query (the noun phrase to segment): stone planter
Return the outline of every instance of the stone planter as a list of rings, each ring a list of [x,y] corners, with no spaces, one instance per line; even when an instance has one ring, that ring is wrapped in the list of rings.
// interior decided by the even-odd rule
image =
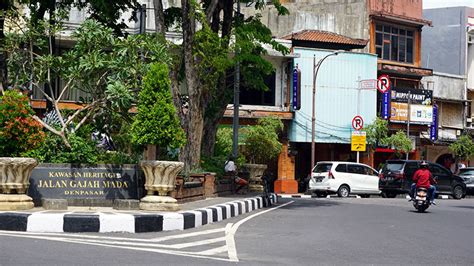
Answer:
[[[31,209],[34,205],[31,197],[26,195],[29,185],[29,180],[32,170],[38,163],[36,159],[30,158],[0,157],[0,210],[20,210]]]
[[[267,165],[261,164],[244,164],[243,166],[249,173],[249,190],[255,192],[262,192],[263,188],[261,179],[264,172],[267,168]]]
[[[179,205],[177,204],[177,200],[169,196],[169,193],[175,189],[176,179],[177,175],[184,168],[184,163],[171,161],[141,161],[139,166],[143,169],[145,176],[145,190],[147,190],[147,195],[141,199],[140,205],[140,209],[146,210],[169,211],[174,211],[179,210]]]

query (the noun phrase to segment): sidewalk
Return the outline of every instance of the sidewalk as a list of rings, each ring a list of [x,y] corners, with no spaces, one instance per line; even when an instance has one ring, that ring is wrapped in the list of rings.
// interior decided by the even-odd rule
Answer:
[[[213,198],[180,204],[181,211],[176,212],[129,211],[117,210],[105,207],[69,207],[66,211],[48,210],[38,208],[22,211],[0,211],[0,230],[38,232],[98,232],[102,233],[113,232],[124,232],[133,233],[181,230],[198,227],[240,215],[258,209],[270,206],[277,202],[277,196],[272,193],[268,199],[260,194],[249,194],[245,195],[235,195]]]

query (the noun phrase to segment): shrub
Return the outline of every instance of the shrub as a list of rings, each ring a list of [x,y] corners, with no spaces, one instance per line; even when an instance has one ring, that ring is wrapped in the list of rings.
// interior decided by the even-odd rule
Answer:
[[[231,154],[232,154],[233,144],[233,129],[229,127],[221,127],[223,128],[218,128],[216,136],[216,140],[215,144],[214,153],[215,156],[223,156],[225,157]]]
[[[94,143],[90,139],[84,138],[74,134],[70,134],[68,137],[72,149],[68,149],[57,135],[50,133],[45,140],[45,142],[39,148],[26,152],[21,155],[36,158],[41,162],[50,163],[72,163],[95,164],[98,162],[98,153]]]
[[[245,146],[243,152],[248,162],[265,164],[275,158],[281,153],[282,145],[279,141],[278,134],[283,130],[283,123],[279,119],[268,117],[267,118],[259,119],[257,126],[251,126],[246,128],[244,133],[246,136],[244,142]]]
[[[44,140],[45,134],[42,130],[42,125],[31,117],[34,113],[28,102],[28,97],[15,90],[8,90],[0,98],[0,156],[18,156],[22,153],[40,146]]]
[[[139,94],[139,98],[137,106],[137,114],[131,128],[132,141],[137,144],[142,145],[150,144],[159,146],[161,148],[177,148],[183,146],[185,142],[185,134],[180,125],[173,102],[171,93],[168,67],[164,64],[160,63],[155,63],[150,66],[149,71],[143,80],[143,87]]]

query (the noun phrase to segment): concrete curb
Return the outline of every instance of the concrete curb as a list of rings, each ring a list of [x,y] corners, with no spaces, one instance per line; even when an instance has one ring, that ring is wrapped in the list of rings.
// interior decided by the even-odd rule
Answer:
[[[38,213],[14,212],[4,212],[0,213],[0,230],[38,232],[97,232],[101,233],[116,232],[123,232],[134,233],[182,230],[199,227],[208,224],[217,222],[259,209],[271,206],[278,201],[276,194],[270,194],[269,197],[261,196],[219,204],[190,211],[185,211],[174,213],[169,212],[163,213],[135,213],[131,214],[121,213],[78,213],[74,212],[52,213],[36,212]]]

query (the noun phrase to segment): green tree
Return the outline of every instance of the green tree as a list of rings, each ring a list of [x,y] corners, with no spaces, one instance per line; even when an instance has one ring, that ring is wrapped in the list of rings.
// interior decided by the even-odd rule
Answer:
[[[376,117],[372,123],[365,128],[367,140],[367,142],[371,148],[375,148],[379,143],[383,144],[387,142],[388,134],[388,121],[382,119],[378,117]]]
[[[136,20],[136,12],[139,8],[139,4],[137,0],[116,0],[112,1],[106,0],[83,0],[79,1],[69,0],[2,0],[0,4],[0,92],[7,87],[7,53],[4,48],[5,38],[4,29],[5,31],[5,21],[10,20],[18,20],[19,15],[17,9],[27,8],[32,25],[35,27],[42,23],[46,14],[56,14],[60,12],[64,15],[66,15],[68,10],[72,7],[76,7],[82,10],[87,10],[89,17],[98,21],[112,29],[116,36],[124,36],[124,30],[127,26],[122,17],[127,11],[131,11],[128,20]],[[53,24],[57,23],[57,16],[49,16],[49,21]],[[51,47],[50,53],[54,53],[54,46]],[[54,35],[52,35],[50,40],[54,43]],[[62,15],[62,19],[67,19],[67,17]]]
[[[396,151],[398,156],[400,156],[402,152],[403,153],[407,154],[408,152],[412,151],[413,147],[410,138],[407,137],[406,133],[400,130],[394,134],[387,138],[387,144],[391,145]]]
[[[458,138],[455,142],[449,145],[449,149],[455,156],[456,157],[456,161],[463,160],[467,160],[471,158],[474,154],[474,144],[471,137],[468,135],[462,135],[462,136]]]
[[[184,132],[180,125],[172,100],[169,77],[168,78],[169,70],[166,64],[158,63],[153,63],[143,80],[143,87],[139,94],[139,98],[137,108],[137,114],[131,128],[132,137],[132,141],[141,145],[151,144],[163,148],[180,148],[185,142],[185,137]]]
[[[253,163],[266,164],[280,154],[283,145],[279,141],[278,135],[283,129],[283,123],[278,119],[270,117],[265,118],[259,119],[257,125],[247,127],[244,133],[245,137],[244,141],[244,150],[243,152],[248,162]]]
[[[176,63],[172,69],[173,99],[187,136],[187,143],[181,153],[181,160],[185,162],[186,171],[199,167],[201,152],[206,156],[211,156],[213,153],[218,123],[232,97],[233,85],[229,78],[234,74],[233,67],[237,61],[242,63],[241,73],[243,80],[252,81],[248,84],[261,89],[265,89],[263,81],[264,77],[273,71],[271,63],[263,59],[266,51],[263,46],[268,43],[275,49],[284,53],[289,52],[286,48],[273,40],[270,30],[260,21],[261,17],[260,13],[244,18],[235,12],[233,0],[182,0],[180,8],[173,7],[163,10],[162,0],[154,0],[157,31],[163,36],[166,29],[173,26],[179,25],[183,36],[183,44],[175,48],[176,54]],[[186,93],[189,108],[184,110],[180,89],[180,83],[184,83],[187,89]],[[281,5],[279,0],[273,0],[273,6],[282,15],[287,14],[288,10]],[[264,9],[268,1],[254,1],[254,6],[257,11]],[[236,42],[230,42],[234,35]]]
[[[45,135],[40,124],[30,117],[34,113],[32,109],[29,105],[27,96],[22,94],[16,90],[10,90],[5,92],[3,96],[0,96],[0,156],[17,156],[24,152],[35,148],[41,145],[44,140]]]
[[[33,24],[28,24],[31,28],[27,29],[26,34],[9,33],[9,67],[14,75],[10,75],[10,83],[20,87],[31,87],[41,91],[45,98],[53,104],[54,112],[57,117],[57,124],[51,125],[36,116],[32,116],[47,129],[61,138],[67,148],[71,148],[67,135],[78,130],[87,122],[93,120],[99,128],[111,128],[113,114],[121,114],[123,118],[127,120],[128,112],[141,85],[141,79],[149,69],[149,62],[170,62],[164,45],[151,35],[135,35],[122,38],[116,37],[111,29],[93,20],[87,20],[72,34],[76,42],[72,49],[61,55],[45,54],[37,54],[31,44],[26,50],[22,43],[34,43],[36,48],[47,45],[41,37],[62,29],[61,24],[54,25],[55,31],[44,31],[44,29],[53,27],[47,22],[43,21],[42,27],[34,28]],[[59,104],[65,94],[73,92],[79,90],[87,93],[88,97],[81,99],[82,107],[72,113],[68,113],[64,110],[60,110]],[[48,93],[44,88],[44,84],[50,85],[59,77],[64,85],[59,89],[57,94]]]

